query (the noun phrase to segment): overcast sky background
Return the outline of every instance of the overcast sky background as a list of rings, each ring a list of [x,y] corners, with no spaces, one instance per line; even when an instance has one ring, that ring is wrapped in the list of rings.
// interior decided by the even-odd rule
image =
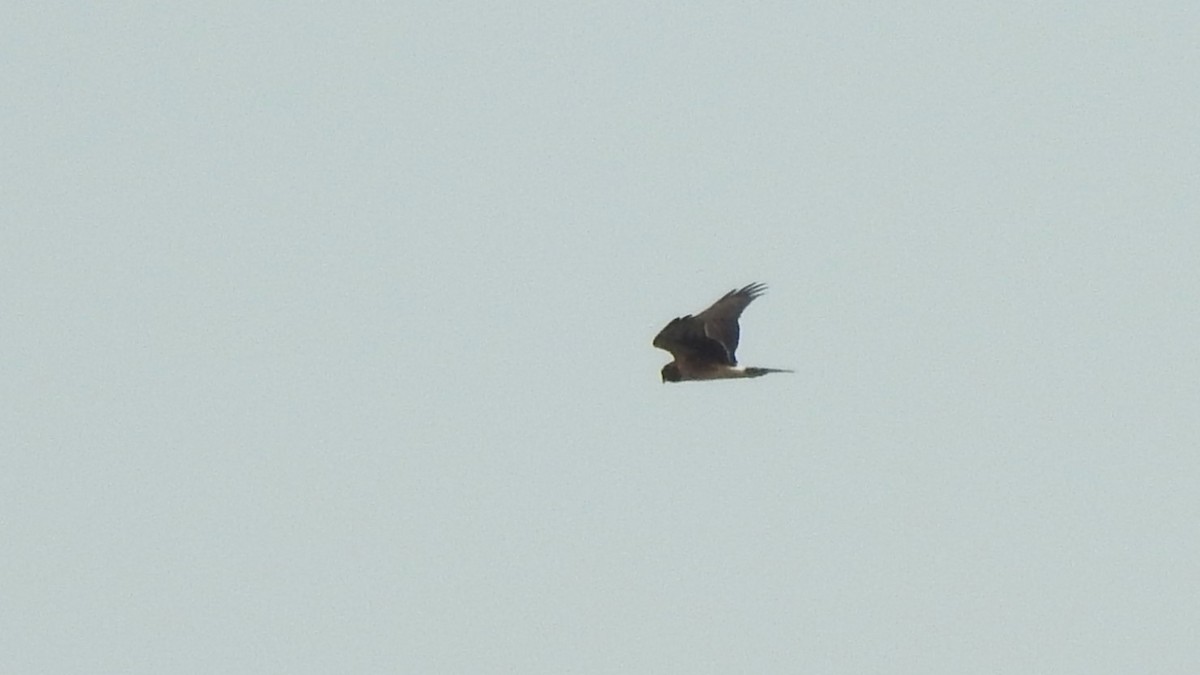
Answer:
[[[1200,673],[1200,4],[1184,2],[675,3],[17,3],[2,26],[0,248],[0,671],[8,673]],[[798,370],[752,381],[662,385],[651,337],[671,317],[700,310],[727,290],[758,280],[771,287],[743,316],[742,363]]]

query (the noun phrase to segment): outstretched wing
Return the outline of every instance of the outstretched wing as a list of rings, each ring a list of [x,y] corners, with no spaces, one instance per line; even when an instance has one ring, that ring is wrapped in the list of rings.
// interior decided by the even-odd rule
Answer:
[[[670,352],[677,362],[708,363],[735,365],[730,354],[722,343],[708,336],[705,330],[704,322],[697,317],[689,315],[671,320],[653,340],[653,346]]]
[[[702,323],[705,335],[723,346],[728,355],[728,364],[736,365],[735,353],[739,343],[740,331],[738,321],[741,314],[751,302],[765,292],[766,286],[760,283],[755,283],[729,292],[694,318]]]

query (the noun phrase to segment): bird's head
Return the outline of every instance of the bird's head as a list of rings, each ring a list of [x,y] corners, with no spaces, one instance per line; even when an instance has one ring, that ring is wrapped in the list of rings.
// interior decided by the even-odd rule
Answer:
[[[678,382],[682,379],[679,367],[676,363],[672,362],[665,365],[661,370],[662,382]]]

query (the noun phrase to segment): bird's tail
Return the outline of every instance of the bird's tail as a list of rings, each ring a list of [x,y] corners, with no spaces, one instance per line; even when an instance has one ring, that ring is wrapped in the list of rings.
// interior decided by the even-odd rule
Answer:
[[[759,367],[746,367],[745,372],[747,377],[759,377],[771,373],[792,373],[795,371],[788,369],[765,368]]]

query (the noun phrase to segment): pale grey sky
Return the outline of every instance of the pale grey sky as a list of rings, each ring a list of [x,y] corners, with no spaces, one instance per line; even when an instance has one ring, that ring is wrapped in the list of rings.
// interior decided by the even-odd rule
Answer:
[[[953,3],[277,3],[254,1],[193,4],[18,2],[0,29],[3,161],[0,165],[0,446],[0,672],[32,673],[912,673],[1200,673],[1200,6],[1193,2]],[[661,385],[651,337],[668,320],[755,280],[772,287],[743,317],[742,361],[798,371],[754,381]]]

